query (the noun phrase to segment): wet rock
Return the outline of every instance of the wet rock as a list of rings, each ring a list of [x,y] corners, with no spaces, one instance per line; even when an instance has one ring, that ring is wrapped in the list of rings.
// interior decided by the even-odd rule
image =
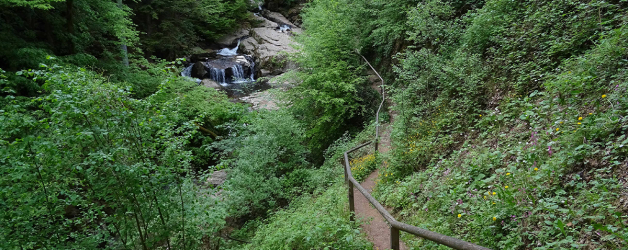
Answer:
[[[284,13],[286,18],[294,24],[299,27],[300,27],[302,23],[302,19],[300,14],[305,5],[304,4],[300,4],[290,9],[286,12]]]
[[[220,38],[216,41],[216,43],[223,47],[231,47],[237,44],[237,40],[243,37],[248,36],[249,36],[249,29],[244,28],[232,33],[224,36]]]
[[[209,88],[213,88],[219,90],[223,90],[224,88],[223,86],[217,83],[217,82],[210,79],[203,79],[201,83],[201,85],[202,85]]]
[[[249,61],[245,56],[236,56],[235,61],[235,62],[244,66],[245,67],[250,67],[251,65]]]
[[[216,58],[217,56],[216,52],[210,49],[208,49],[204,51],[206,52],[201,53],[197,53],[190,56],[190,61],[191,63],[195,63],[201,61],[205,61]]]
[[[262,16],[271,21],[276,23],[285,24],[289,25],[293,27],[296,27],[296,25],[295,25],[282,15],[280,13],[274,12],[267,10],[265,10],[261,12]]]
[[[191,77],[196,78],[200,78],[200,79],[204,78],[207,73],[205,66],[201,63],[195,63],[192,68],[191,73]]]
[[[280,26],[275,22],[269,20],[263,17],[259,16],[254,16],[254,19],[258,21],[259,22],[258,27],[275,28]]]
[[[294,63],[287,62],[287,54],[296,50],[291,46],[294,42],[292,34],[301,30],[290,22],[290,21],[280,14],[272,11],[264,10],[263,14],[272,20],[259,16],[253,16],[258,22],[252,24],[258,26],[254,28],[243,28],[234,33],[220,38],[215,45],[216,49],[220,48],[227,49],[236,48],[235,45],[240,41],[237,51],[239,55],[232,57],[236,59],[229,63],[222,63],[223,56],[218,55],[214,52],[206,54],[204,53],[193,55],[190,61],[195,62],[200,61],[206,63],[206,70],[210,74],[218,74],[229,78],[233,70],[228,69],[235,63],[242,65],[243,69],[245,75],[249,75],[254,70],[257,75],[262,74],[261,70],[264,70],[263,76],[271,74],[275,75],[283,73],[295,67]],[[229,80],[224,81],[219,80],[220,84]],[[211,78],[215,80],[219,78],[215,77]],[[213,69],[218,69],[221,71],[211,70]],[[243,58],[241,54],[245,54]]]
[[[260,72],[260,77],[265,77],[270,75],[271,73],[270,71],[265,69],[261,69]]]
[[[251,37],[248,38],[242,41],[242,52],[254,55],[256,59],[256,64],[259,69],[264,69],[274,74],[280,74],[291,68],[288,67],[293,65],[286,63],[287,54],[296,51],[291,45],[295,42],[289,34],[278,32],[276,29],[262,27],[260,28],[255,28],[251,30]]]

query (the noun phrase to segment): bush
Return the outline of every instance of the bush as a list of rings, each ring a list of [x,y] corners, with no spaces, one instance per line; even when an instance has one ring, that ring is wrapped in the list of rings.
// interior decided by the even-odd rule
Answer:
[[[343,183],[338,182],[325,190],[321,190],[322,193],[316,196],[305,195],[292,202],[289,208],[279,211],[269,218],[268,223],[259,228],[251,244],[247,245],[245,249],[369,249],[373,249],[372,244],[367,241],[359,229],[359,224],[350,222],[348,210],[348,201]]]
[[[212,244],[208,240],[224,223],[224,211],[217,208],[209,190],[200,190],[192,184],[190,168],[193,153],[185,149],[188,142],[198,131],[193,120],[181,124],[178,120],[181,102],[178,98],[165,103],[132,99],[124,88],[112,84],[96,74],[82,68],[54,66],[19,72],[25,77],[45,82],[41,96],[28,98],[3,97],[0,115],[0,167],[0,197],[0,234],[4,240],[0,244],[3,249],[30,249],[49,248],[56,249],[137,248],[152,249],[160,247],[198,248],[203,244]]]

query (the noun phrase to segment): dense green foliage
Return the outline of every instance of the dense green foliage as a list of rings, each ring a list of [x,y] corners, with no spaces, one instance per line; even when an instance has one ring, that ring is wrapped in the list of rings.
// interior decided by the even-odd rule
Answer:
[[[223,152],[230,155],[233,160],[234,170],[230,173],[231,177],[226,184],[224,188],[228,193],[227,203],[231,214],[235,216],[256,215],[263,215],[269,210],[285,204],[295,195],[299,194],[306,189],[312,189],[307,187],[311,172],[305,159],[308,152],[303,144],[304,132],[299,123],[287,113],[283,111],[271,112],[254,113],[247,120],[248,126],[240,128],[233,126],[231,133],[239,135],[219,142],[215,145]]]
[[[290,208],[275,213],[270,219],[270,223],[259,228],[251,244],[245,249],[347,249],[372,249],[371,243],[366,241],[354,224],[349,222],[348,202],[343,183],[339,182],[327,188],[316,197],[304,196],[291,203]]]
[[[0,66],[6,69],[15,70],[26,68],[36,68],[49,54],[64,55],[66,60],[84,66],[92,66],[97,62],[94,57],[113,60],[121,55],[120,44],[127,44],[132,46],[138,42],[137,33],[130,19],[132,13],[130,9],[124,5],[118,6],[114,1],[88,1],[72,0],[64,3],[54,2],[50,3],[53,8],[46,10],[23,7],[2,8],[0,18],[2,19],[1,28],[0,45],[4,48],[0,54]]]
[[[142,46],[147,55],[158,55],[171,60],[192,50],[198,42],[216,39],[240,25],[239,23],[246,15],[246,0],[205,0],[201,1],[193,0],[154,0],[156,1],[128,3],[135,15],[133,19],[137,25],[137,29],[144,32],[140,35]]]
[[[289,57],[299,67],[286,76],[298,83],[282,96],[287,104],[274,111],[249,111],[246,106],[229,100],[225,94],[175,75],[183,61],[173,59],[238,27],[252,3],[242,0],[172,1],[0,0],[0,68],[0,94],[0,247],[4,249],[217,249],[278,249],[372,249],[356,223],[350,222],[340,164],[343,151],[372,138],[372,117],[379,102],[360,53],[375,62],[386,77],[393,121],[392,150],[383,156],[364,149],[355,153],[351,162],[355,178],[362,179],[377,167],[380,174],[373,196],[394,209],[398,220],[495,249],[619,249],[628,247],[626,179],[628,168],[628,96],[628,1],[395,0],[387,1],[312,0],[302,12],[304,33],[295,36],[299,51]],[[441,248],[434,243],[405,234],[406,245],[419,249]],[[205,182],[215,170],[226,170],[226,182],[216,188]],[[285,8],[296,5],[295,1],[267,3]],[[130,65],[124,65],[123,45],[127,45]],[[232,240],[232,235],[252,242]]]
[[[616,3],[568,1],[537,2],[491,1],[423,1],[407,12],[406,29],[408,49],[398,55],[399,63],[395,66],[396,80],[394,95],[398,117],[395,124],[395,149],[389,157],[390,165],[382,170],[382,181],[376,194],[387,204],[401,209],[400,216],[409,223],[499,249],[512,249],[534,246],[540,249],[583,246],[614,248],[625,246],[626,234],[623,221],[622,185],[626,162],[626,96],[626,4],[622,1]],[[423,247],[434,246],[427,242],[408,239],[414,245]]]
[[[90,1],[78,0],[56,1],[12,1],[0,1],[1,39],[0,66],[11,72],[0,71],[0,138],[1,178],[0,249],[215,249],[221,245],[241,247],[222,231],[226,227],[240,227],[240,221],[263,219],[301,195],[308,197],[317,189],[317,195],[332,184],[330,166],[320,169],[309,162],[313,159],[320,163],[327,144],[333,142],[342,132],[337,125],[335,135],[329,135],[315,147],[307,147],[307,140],[326,136],[306,133],[305,127],[312,123],[299,121],[291,111],[248,112],[246,106],[229,101],[225,95],[175,75],[175,67],[181,67],[181,61],[167,62],[150,56],[172,59],[189,51],[201,42],[215,39],[237,27],[247,13],[245,1]],[[309,244],[314,247],[326,240],[331,245],[346,249],[367,244],[356,229],[357,224],[347,222],[346,200],[326,208],[336,209]],[[226,169],[229,174],[227,182],[215,190],[204,182],[214,170]],[[319,203],[334,200],[341,185],[337,184]],[[126,45],[131,61],[129,66],[119,62],[125,57],[121,45]],[[346,79],[354,78],[352,74],[336,69]],[[312,148],[321,152],[315,157],[309,152]],[[348,119],[357,117],[352,110]],[[296,206],[308,201],[303,197]]]
[[[313,35],[308,36],[322,46],[319,50],[337,49],[339,55],[349,55],[353,46],[372,53],[394,86],[388,90],[393,94],[395,118],[393,138],[394,150],[385,157],[376,196],[388,205],[398,209],[398,216],[409,223],[496,249],[618,248],[626,247],[624,178],[626,167],[626,81],[628,4],[624,1],[447,1],[441,0],[401,1],[313,1],[304,14],[304,25],[324,16],[327,22],[314,26],[345,31],[325,40]],[[432,243],[408,237],[408,245],[422,248],[437,247]],[[369,156],[353,159],[357,171]],[[347,60],[323,61],[330,65]]]
[[[0,139],[2,164],[2,210],[0,225],[3,249],[30,249],[47,248],[62,249],[133,248],[153,249],[159,247],[196,248],[203,244],[202,239],[219,229],[224,219],[224,211],[216,208],[208,190],[201,190],[192,184],[190,171],[193,154],[185,147],[199,132],[194,123],[202,119],[185,119],[185,98],[172,98],[166,102],[158,100],[163,91],[182,83],[176,78],[167,78],[157,94],[144,100],[130,99],[128,91],[83,68],[54,66],[35,70],[21,71],[17,74],[42,84],[41,96],[29,98],[9,95],[2,98]],[[197,193],[203,193],[204,199],[198,199]]]
[[[311,194],[307,193],[292,201],[289,207],[275,213],[265,221],[265,225],[260,225],[250,244],[246,245],[247,249],[350,249],[372,249],[371,243],[367,242],[358,225],[363,221],[353,222],[349,221],[348,200],[344,184],[343,171],[338,164],[342,159],[344,152],[370,138],[372,130],[366,130],[356,135],[353,140],[347,135],[343,136],[330,145],[325,152],[325,163],[318,169],[310,171],[309,180],[312,190]]]
[[[360,126],[372,116],[374,104],[373,91],[362,76],[363,69],[363,62],[355,50],[360,46],[359,36],[360,29],[356,29],[356,21],[360,18],[358,13],[351,12],[354,6],[348,1],[341,4],[328,1],[313,1],[303,14],[303,27],[308,33],[296,38],[300,45],[300,53],[296,53],[293,59],[300,64],[300,68],[295,77],[301,80],[301,83],[291,90],[289,99],[293,104],[291,110],[296,117],[302,120],[306,124],[308,141],[309,146],[316,158],[320,160],[324,150],[335,140],[352,127]]]
[[[132,58],[141,60],[136,64],[146,66],[141,57],[156,56],[172,60],[189,52],[202,41],[211,41],[239,26],[237,22],[246,16],[246,5],[243,0],[169,1],[124,1],[119,4],[115,1],[104,0],[30,1],[2,0],[0,4],[0,45],[4,48],[0,53],[0,67],[11,70],[17,70],[25,68],[36,68],[48,54],[55,54],[72,63],[82,66],[96,66],[109,71],[117,72],[122,70],[116,61],[120,61],[123,57],[121,45],[127,45]]]

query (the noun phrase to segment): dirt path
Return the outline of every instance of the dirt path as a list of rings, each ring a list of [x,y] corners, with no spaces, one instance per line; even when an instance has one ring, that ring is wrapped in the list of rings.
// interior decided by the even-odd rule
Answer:
[[[355,187],[354,189],[355,209],[356,215],[367,220],[372,219],[369,223],[363,223],[361,226],[366,233],[370,241],[373,243],[376,250],[390,249],[390,228],[383,217],[379,213],[359,191]],[[381,135],[380,139],[379,152],[384,153],[388,152],[391,148],[391,141],[390,137],[392,130],[392,125],[395,115],[396,114],[391,114],[390,119],[390,123],[381,127],[380,128]],[[379,171],[375,170],[361,184],[370,194],[375,186],[375,182],[378,177]],[[379,91],[379,87],[380,81],[376,78],[371,78],[372,83],[371,87]],[[400,242],[400,249],[404,250],[408,249],[403,242]],[[387,208],[390,213],[391,209]],[[390,98],[386,101],[389,102]],[[382,112],[386,112],[384,109]]]

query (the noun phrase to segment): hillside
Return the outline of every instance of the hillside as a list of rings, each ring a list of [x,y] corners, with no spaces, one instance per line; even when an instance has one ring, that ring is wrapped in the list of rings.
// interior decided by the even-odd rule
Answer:
[[[372,144],[349,154],[352,174],[398,221],[492,249],[627,249],[628,175],[628,1],[396,0],[385,1],[347,0],[276,1],[212,0],[95,1],[79,0],[0,0],[0,137],[0,249],[380,249],[390,247],[389,227],[357,190],[355,222],[350,210],[343,167],[343,153],[375,138],[376,126],[380,126],[377,151]],[[401,249],[449,249],[437,243],[403,232]],[[384,86],[384,105],[376,125],[375,113],[383,98],[379,86]]]

